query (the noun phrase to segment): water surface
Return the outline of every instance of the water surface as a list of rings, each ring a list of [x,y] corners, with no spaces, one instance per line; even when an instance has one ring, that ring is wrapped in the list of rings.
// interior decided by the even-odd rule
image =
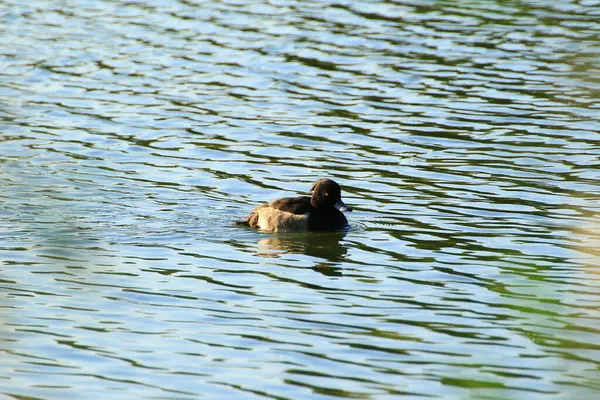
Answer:
[[[594,399],[600,395],[600,106],[600,3],[592,1],[362,1],[61,1],[0,1],[0,394],[13,399],[135,399],[256,398],[301,399],[352,398]],[[257,232],[233,224],[262,201],[304,193],[322,176],[341,183],[352,229],[345,233],[280,235]]]

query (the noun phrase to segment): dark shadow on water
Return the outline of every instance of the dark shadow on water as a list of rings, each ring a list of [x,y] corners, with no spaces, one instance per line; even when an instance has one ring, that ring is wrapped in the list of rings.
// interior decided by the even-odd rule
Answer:
[[[346,236],[346,232],[331,232],[327,233],[280,234],[276,236],[270,236],[260,239],[257,244],[257,251],[261,256],[270,257],[280,257],[281,253],[290,254],[302,254],[327,260],[322,262],[316,264],[313,269],[323,274],[336,276],[341,275],[338,270],[334,265],[344,261],[348,250],[347,247],[341,244],[342,239]]]

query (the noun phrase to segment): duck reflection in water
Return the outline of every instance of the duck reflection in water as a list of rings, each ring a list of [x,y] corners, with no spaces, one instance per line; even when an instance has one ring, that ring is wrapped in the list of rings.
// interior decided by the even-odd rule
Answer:
[[[264,238],[258,241],[257,253],[264,257],[277,258],[284,254],[302,254],[323,259],[324,261],[316,263],[312,268],[314,270],[325,275],[332,276],[341,276],[341,269],[335,266],[344,260],[347,252],[347,247],[339,243],[345,236],[346,232],[335,232],[333,233],[318,233],[290,234],[275,236]]]

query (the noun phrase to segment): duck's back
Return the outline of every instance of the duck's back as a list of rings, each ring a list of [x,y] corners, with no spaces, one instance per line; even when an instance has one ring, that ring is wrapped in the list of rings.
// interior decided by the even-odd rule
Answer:
[[[304,232],[310,230],[308,222],[309,213],[315,209],[311,204],[311,198],[307,196],[301,196],[297,197],[282,198],[258,207],[251,212],[246,221],[251,228],[275,232]]]
[[[311,198],[308,196],[300,196],[296,197],[283,198],[273,201],[269,203],[269,206],[275,209],[293,214],[300,215],[308,213],[314,211],[314,208],[311,204]]]

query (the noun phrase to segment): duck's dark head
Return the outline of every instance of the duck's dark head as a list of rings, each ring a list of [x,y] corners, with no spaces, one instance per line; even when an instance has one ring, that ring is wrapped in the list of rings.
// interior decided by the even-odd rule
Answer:
[[[330,207],[334,207],[341,211],[352,211],[352,208],[346,205],[341,198],[341,190],[338,184],[331,179],[323,178],[314,183],[311,190],[311,203],[313,207],[323,209]]]

